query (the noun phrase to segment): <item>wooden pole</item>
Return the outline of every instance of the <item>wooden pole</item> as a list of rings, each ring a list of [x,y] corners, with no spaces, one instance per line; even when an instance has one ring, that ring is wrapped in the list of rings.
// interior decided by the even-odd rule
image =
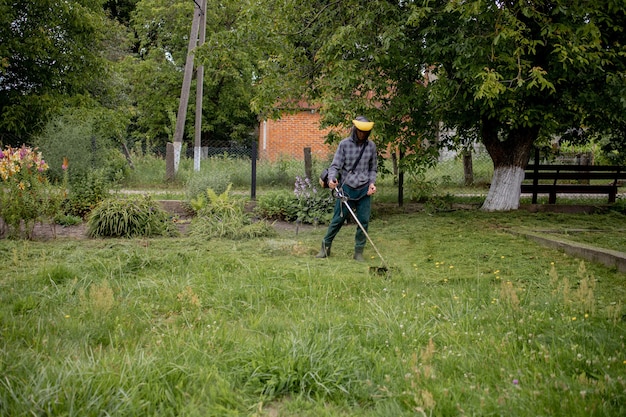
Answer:
[[[201,63],[197,68],[196,85],[196,104],[194,134],[195,139],[194,152],[194,171],[200,171],[201,151],[201,134],[202,118],[203,96],[203,83],[204,67]],[[199,34],[198,47],[201,47],[205,43],[206,29],[206,12],[207,0],[203,0],[199,27]]]
[[[398,206],[403,208],[404,196],[404,172],[402,168],[400,168],[404,155],[403,150],[399,148],[398,155]]]
[[[258,147],[258,136],[252,140],[251,145],[251,200],[256,200],[257,176],[257,169]]]
[[[173,173],[177,174],[182,145],[182,141],[184,133],[186,115],[191,83],[193,72],[194,54],[193,52],[197,44],[198,38],[198,33],[200,24],[201,10],[198,4],[194,2],[195,3],[194,14],[188,46],[188,52],[184,69],[184,76],[179,104],[173,143],[174,155],[174,162]]]
[[[462,154],[463,156],[464,178],[464,182],[465,186],[473,185],[474,181],[473,172],[473,167],[472,152],[469,148],[464,150]]]
[[[305,177],[311,179],[312,177],[312,157],[311,148],[309,147],[305,147],[304,150],[305,175]]]
[[[173,143],[168,142],[166,145],[166,180],[172,180],[175,178],[174,165],[174,154]]]

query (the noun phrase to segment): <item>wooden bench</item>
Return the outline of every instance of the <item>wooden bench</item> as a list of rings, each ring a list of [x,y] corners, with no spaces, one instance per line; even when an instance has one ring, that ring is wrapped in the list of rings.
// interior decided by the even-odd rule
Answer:
[[[617,191],[621,181],[626,179],[626,167],[620,166],[578,165],[539,165],[531,164],[526,167],[524,181],[521,186],[521,193],[532,193],[532,203],[537,204],[537,194],[549,194],[549,204],[555,204],[557,194],[608,194],[608,203],[615,203]]]

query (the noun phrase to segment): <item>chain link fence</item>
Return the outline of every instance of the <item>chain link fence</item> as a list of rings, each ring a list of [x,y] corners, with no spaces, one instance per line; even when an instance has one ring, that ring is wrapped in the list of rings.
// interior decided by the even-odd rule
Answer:
[[[252,154],[252,146],[243,144],[236,142],[223,141],[213,143],[209,146],[201,146],[201,158],[205,159],[213,157],[236,158],[251,158]],[[152,154],[152,155],[164,158],[166,157],[166,146],[157,146],[142,150],[142,152]],[[181,155],[190,158],[194,158],[194,147],[183,144],[182,152]]]
[[[407,176],[405,181],[429,181],[440,185],[457,187],[470,186],[482,186],[490,183],[493,172],[493,164],[484,147],[478,145],[473,148],[469,158],[458,152],[449,150],[442,151],[437,165],[424,171],[419,177]],[[252,147],[239,143],[226,141],[213,143],[209,146],[201,146],[201,159],[216,158],[235,161],[241,160],[242,170],[248,170],[253,151]],[[152,147],[141,152],[166,159],[166,146]],[[282,160],[275,163],[275,165],[296,166],[295,171],[299,170],[298,165],[304,167],[304,161],[294,160],[290,162]],[[190,159],[194,159],[194,148],[183,144],[182,156]],[[388,160],[390,171],[392,162]],[[314,166],[320,165],[319,160]]]

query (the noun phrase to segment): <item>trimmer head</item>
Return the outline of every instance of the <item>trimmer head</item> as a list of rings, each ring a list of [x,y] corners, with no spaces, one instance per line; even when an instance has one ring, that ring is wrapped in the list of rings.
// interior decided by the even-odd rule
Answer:
[[[388,276],[386,275],[390,274],[390,269],[384,266],[378,267],[369,266],[369,270],[370,274],[375,275],[384,276]]]
[[[383,266],[373,267],[375,266],[371,266],[370,265],[369,270],[370,275],[383,277],[386,278],[391,278],[392,274],[393,271],[398,272],[399,269],[397,267]]]

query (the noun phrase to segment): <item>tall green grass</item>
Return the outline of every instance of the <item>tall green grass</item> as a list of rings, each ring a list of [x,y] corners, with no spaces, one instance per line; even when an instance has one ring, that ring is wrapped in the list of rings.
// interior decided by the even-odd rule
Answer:
[[[0,415],[137,416],[389,416],[510,415],[622,416],[626,411],[626,372],[624,307],[626,276],[608,268],[584,262],[506,232],[510,228],[554,226],[566,218],[572,228],[603,225],[616,230],[626,225],[625,216],[479,213],[469,212],[378,216],[370,225],[370,234],[393,271],[387,279],[369,274],[369,266],[381,265],[371,246],[366,246],[366,264],[351,261],[354,227],[345,227],[333,243],[333,256],[323,260],[313,258],[325,229],[311,228],[281,232],[278,236],[247,240],[173,238],[85,240],[59,240],[52,242],[0,241],[0,393]]]
[[[223,178],[232,184],[235,189],[244,189],[249,190],[252,182],[252,165],[249,158],[237,158],[225,156],[217,156],[201,160],[200,171],[194,171],[193,158],[181,158],[176,178],[172,181],[165,181],[166,164],[163,158],[147,155],[133,157],[135,167],[122,186],[133,189],[162,189],[183,188],[191,181],[199,181],[203,178],[218,176],[221,184]],[[304,163],[293,159],[282,159],[276,162],[258,161],[256,168],[256,177],[257,187],[263,188],[274,187],[293,187],[296,176],[305,176]],[[325,166],[323,162],[316,160],[313,163],[313,175],[318,175]]]

